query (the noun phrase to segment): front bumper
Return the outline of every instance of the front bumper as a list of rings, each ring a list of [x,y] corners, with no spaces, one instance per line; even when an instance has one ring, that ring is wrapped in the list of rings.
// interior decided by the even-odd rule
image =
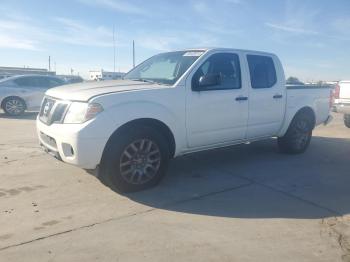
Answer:
[[[94,124],[89,122],[82,124],[53,124],[49,126],[43,123],[38,118],[36,121],[37,132],[41,147],[49,154],[62,161],[79,167],[85,169],[95,169],[100,163],[104,149],[109,137],[108,135],[96,135],[98,136],[86,135],[97,133],[88,131],[95,131]]]

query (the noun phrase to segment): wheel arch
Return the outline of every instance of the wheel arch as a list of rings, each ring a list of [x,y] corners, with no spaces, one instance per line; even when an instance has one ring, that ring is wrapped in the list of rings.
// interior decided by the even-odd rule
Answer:
[[[138,118],[125,123],[116,129],[109,138],[104,149],[103,153],[102,158],[105,153],[108,146],[113,138],[119,134],[121,132],[130,128],[134,128],[138,126],[144,126],[152,128],[159,131],[164,137],[168,143],[169,148],[170,152],[170,156],[172,157],[175,155],[176,147],[175,137],[168,125],[161,121],[153,118]]]
[[[312,130],[315,127],[316,123],[316,115],[314,111],[311,107],[307,106],[306,106],[302,108],[297,111],[293,118],[294,120],[298,115],[303,114],[304,114],[310,117],[311,122],[312,126]]]
[[[299,108],[295,113],[288,117],[287,115],[285,122],[285,123],[282,129],[279,133],[278,137],[281,137],[286,133],[293,121],[298,115],[303,114],[310,116],[312,127],[312,129],[314,129],[316,125],[316,116],[315,112],[313,108],[309,106],[306,106]]]
[[[16,95],[12,96],[8,96],[3,98],[0,105],[1,109],[4,109],[5,104],[8,99],[15,98],[20,100],[24,103],[25,107],[25,109],[27,109],[27,105],[26,101],[22,98],[18,96],[14,96]]]

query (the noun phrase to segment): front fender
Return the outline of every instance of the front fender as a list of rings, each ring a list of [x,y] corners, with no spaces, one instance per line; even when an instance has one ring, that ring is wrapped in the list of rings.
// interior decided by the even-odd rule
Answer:
[[[166,106],[159,103],[143,101],[134,101],[132,102],[127,102],[111,106],[106,111],[110,118],[113,119],[114,127],[114,131],[120,127],[127,123],[138,119],[142,119],[146,118],[158,120],[168,126],[172,133],[174,137],[176,146],[175,156],[182,147],[186,144],[185,135],[185,121],[183,115],[178,111],[172,111]]]

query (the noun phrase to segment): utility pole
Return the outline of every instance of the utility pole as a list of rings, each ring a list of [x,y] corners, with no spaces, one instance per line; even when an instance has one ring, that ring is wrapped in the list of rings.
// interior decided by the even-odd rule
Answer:
[[[50,70],[48,70],[50,73],[51,69],[51,58],[49,55],[48,61],[48,65],[49,65],[48,69]]]
[[[135,66],[135,42],[133,39],[133,69]]]
[[[113,62],[114,60],[113,67],[113,72],[116,72],[116,49],[115,34],[115,27],[113,24]]]

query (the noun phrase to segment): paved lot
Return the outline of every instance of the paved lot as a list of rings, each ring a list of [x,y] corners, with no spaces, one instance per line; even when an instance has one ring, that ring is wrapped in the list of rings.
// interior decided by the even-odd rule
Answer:
[[[346,237],[347,228],[347,216],[350,212],[350,129],[345,128],[338,114],[330,126],[317,128],[310,149],[303,155],[292,156],[279,154],[274,140],[255,143],[183,157],[172,162],[168,175],[158,188],[138,193],[122,196],[105,187],[93,176],[80,169],[61,163],[45,154],[38,148],[33,114],[27,114],[23,119],[9,119],[0,114],[0,261],[201,261],[338,261],[350,259],[345,255],[350,242]]]

